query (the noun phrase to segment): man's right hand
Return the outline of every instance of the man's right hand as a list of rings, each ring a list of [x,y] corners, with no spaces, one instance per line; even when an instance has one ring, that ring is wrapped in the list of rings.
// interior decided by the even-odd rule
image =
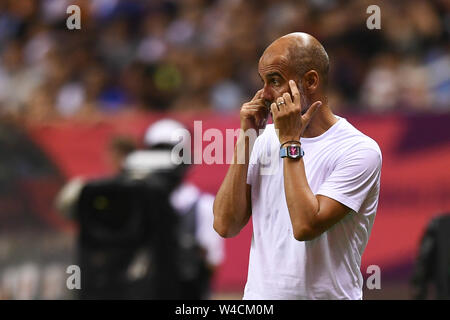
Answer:
[[[262,97],[263,89],[260,89],[255,95],[252,100],[248,102],[243,104],[240,111],[240,116],[241,128],[244,132],[249,129],[255,129],[257,136],[259,133],[259,129],[264,129],[266,125],[269,113],[269,108],[265,107],[264,101]]]

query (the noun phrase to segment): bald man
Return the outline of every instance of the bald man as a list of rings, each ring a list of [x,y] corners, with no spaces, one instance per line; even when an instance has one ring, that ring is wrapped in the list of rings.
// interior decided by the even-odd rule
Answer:
[[[232,237],[238,234],[252,216],[253,232],[247,281],[244,292],[244,299],[362,299],[363,279],[360,270],[361,258],[368,241],[375,217],[378,202],[382,156],[377,143],[359,131],[343,118],[333,114],[327,100],[328,56],[322,45],[313,36],[303,33],[293,33],[279,38],[267,48],[260,59],[258,69],[264,85],[250,102],[243,104],[240,113],[241,133],[235,147],[234,162],[230,166],[214,202],[214,229],[223,237]],[[265,129],[254,141],[243,133],[247,131]],[[237,156],[240,149],[247,153],[244,164],[239,163]],[[277,155],[269,159],[274,170],[267,172],[267,154]],[[273,117],[273,124],[266,125],[269,114]]]

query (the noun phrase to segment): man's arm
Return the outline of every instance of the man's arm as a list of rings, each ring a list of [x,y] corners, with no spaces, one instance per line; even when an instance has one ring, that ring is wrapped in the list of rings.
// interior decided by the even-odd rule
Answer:
[[[320,195],[314,195],[309,186],[306,177],[303,159],[297,160],[286,158],[284,160],[284,184],[286,199],[295,239],[301,241],[311,240],[320,235],[331,227],[349,213],[351,209],[337,201],[328,197]]]
[[[351,209],[335,200],[324,196],[314,195],[309,186],[306,176],[303,159],[296,160],[285,158],[283,171],[284,181],[285,195],[293,230],[294,238],[300,241],[310,240],[320,235],[345,216]],[[278,105],[272,102],[271,109],[274,120],[275,127],[278,131],[279,138],[281,144],[288,141],[298,141],[311,120],[316,110],[321,106],[322,102],[318,101],[313,103],[303,116],[301,113],[302,107],[300,93],[294,81],[290,80],[289,85],[291,90],[292,96],[287,92],[283,94],[281,99],[284,103]]]
[[[232,237],[238,234],[242,228],[246,225],[251,215],[251,187],[247,183],[247,174],[249,165],[250,155],[254,141],[245,134],[248,130],[255,130],[255,137],[259,129],[263,128],[266,123],[268,115],[268,109],[264,106],[262,96],[262,90],[259,90],[250,102],[243,104],[240,113],[241,131],[236,144],[233,157],[233,161],[228,170],[224,180],[215,198],[213,209],[214,215],[214,228],[218,234],[224,237]],[[243,154],[245,159],[241,159]]]
[[[361,144],[351,147],[337,162],[332,172],[320,186],[315,195],[311,191],[306,178],[303,159],[296,160],[284,159],[284,181],[285,193],[295,238],[299,240],[311,240],[329,229],[351,211],[358,212],[365,200],[369,194],[373,197],[378,196],[382,161],[382,155],[375,145],[368,144]]]
[[[251,187],[247,183],[248,160],[246,159],[245,164],[238,164],[237,159],[237,149],[246,147],[247,152],[249,145],[249,140],[245,141],[245,137],[240,137],[237,142],[233,158],[233,162],[230,166],[223,182],[215,198],[213,209],[214,215],[214,228],[219,235],[223,237],[232,237],[238,234],[242,228],[246,225],[251,215]]]

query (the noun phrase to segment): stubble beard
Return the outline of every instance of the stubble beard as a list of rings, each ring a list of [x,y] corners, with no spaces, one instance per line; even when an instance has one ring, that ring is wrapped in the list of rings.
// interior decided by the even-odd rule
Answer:
[[[309,100],[306,96],[303,89],[303,86],[299,85],[298,88],[300,95],[301,105],[302,111],[301,109],[301,114],[304,115],[307,111],[310,108],[311,104]]]

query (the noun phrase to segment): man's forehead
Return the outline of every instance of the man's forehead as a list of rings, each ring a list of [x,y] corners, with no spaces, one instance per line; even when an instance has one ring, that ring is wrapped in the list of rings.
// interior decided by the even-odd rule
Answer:
[[[280,38],[273,43],[268,47],[266,49],[260,58],[258,66],[258,69],[261,69],[271,65],[287,65],[288,61],[289,51],[288,49],[291,42],[287,39]]]
[[[258,64],[258,71],[262,73],[263,72],[267,69],[273,67],[287,67],[288,65],[288,59],[286,55],[284,54],[275,54],[271,53],[270,55],[264,53],[261,57]]]

